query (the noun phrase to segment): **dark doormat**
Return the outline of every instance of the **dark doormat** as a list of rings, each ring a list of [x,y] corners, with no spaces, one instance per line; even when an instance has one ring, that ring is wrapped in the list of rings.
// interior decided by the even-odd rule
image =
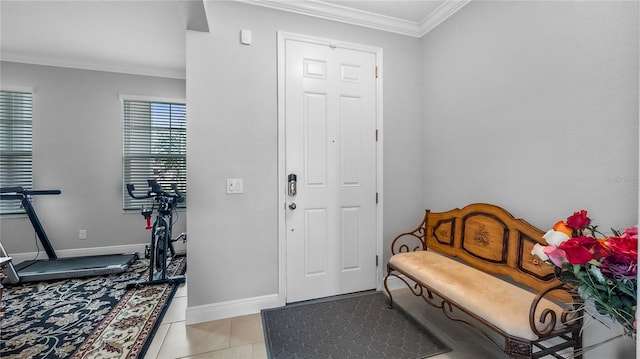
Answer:
[[[273,359],[311,358],[334,359],[356,358],[377,359],[411,359],[426,358],[452,350],[414,319],[398,308],[388,309],[386,296],[381,292],[373,291],[291,304],[280,308],[261,310],[268,358]]]

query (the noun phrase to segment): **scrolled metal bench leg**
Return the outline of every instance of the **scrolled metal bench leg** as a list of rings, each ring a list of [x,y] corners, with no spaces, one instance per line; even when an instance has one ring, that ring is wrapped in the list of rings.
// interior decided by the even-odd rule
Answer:
[[[387,275],[384,280],[384,287],[389,299],[389,304],[386,306],[390,309],[394,308],[393,307],[393,298],[391,293],[388,287],[388,278],[392,275],[391,272],[392,271],[388,266],[387,273],[388,271]]]

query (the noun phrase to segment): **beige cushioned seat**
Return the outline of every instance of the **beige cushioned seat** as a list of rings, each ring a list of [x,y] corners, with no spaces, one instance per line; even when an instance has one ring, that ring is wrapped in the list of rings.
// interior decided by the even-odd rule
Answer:
[[[490,323],[509,335],[530,340],[537,340],[538,336],[532,331],[529,322],[529,310],[535,295],[530,292],[498,278],[483,272],[445,256],[432,251],[417,251],[396,254],[391,257],[389,263],[402,272],[409,273],[427,287],[448,298],[454,303]],[[545,308],[549,308],[555,311],[559,319],[563,308],[546,299],[539,305],[539,312]]]

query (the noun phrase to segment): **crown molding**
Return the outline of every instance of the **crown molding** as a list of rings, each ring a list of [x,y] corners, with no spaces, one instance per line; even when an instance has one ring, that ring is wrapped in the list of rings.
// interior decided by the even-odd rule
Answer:
[[[86,70],[110,72],[136,75],[179,79],[186,79],[186,74],[184,69],[170,69],[158,67],[153,68],[148,65],[122,64],[117,64],[106,61],[101,62],[93,60],[81,60],[73,58],[56,57],[35,55],[33,56],[6,51],[2,51],[0,57],[0,61],[22,63],[36,65],[60,67]]]
[[[457,11],[466,4],[471,0],[446,0],[435,12],[419,22],[410,21],[389,16],[383,15],[346,7],[318,0],[294,1],[270,0],[235,0],[243,3],[265,7],[277,10],[285,11],[339,22],[415,37],[422,37]]]
[[[297,1],[257,0],[235,0],[245,3],[314,17],[360,26],[417,37],[419,36],[419,24],[415,22],[400,19],[388,16],[376,14],[364,11],[315,0]]]
[[[458,0],[454,1],[450,0],[447,0],[432,13],[427,16],[420,23],[419,38],[425,35],[436,27],[459,10],[464,6],[472,0]]]

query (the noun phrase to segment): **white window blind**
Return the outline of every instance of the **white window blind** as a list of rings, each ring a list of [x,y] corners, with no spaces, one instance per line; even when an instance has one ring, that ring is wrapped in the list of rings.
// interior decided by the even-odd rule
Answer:
[[[144,195],[149,189],[147,179],[156,179],[166,191],[171,192],[171,185],[176,184],[182,195],[186,197],[186,105],[179,103],[155,102],[131,100],[124,100],[123,133],[123,209],[140,209],[144,201],[132,199],[127,193],[126,184],[134,184],[136,188],[136,194]],[[178,206],[186,207],[186,200]]]
[[[32,93],[0,91],[0,187],[21,186],[32,190]],[[24,213],[19,200],[0,201],[0,214]]]

